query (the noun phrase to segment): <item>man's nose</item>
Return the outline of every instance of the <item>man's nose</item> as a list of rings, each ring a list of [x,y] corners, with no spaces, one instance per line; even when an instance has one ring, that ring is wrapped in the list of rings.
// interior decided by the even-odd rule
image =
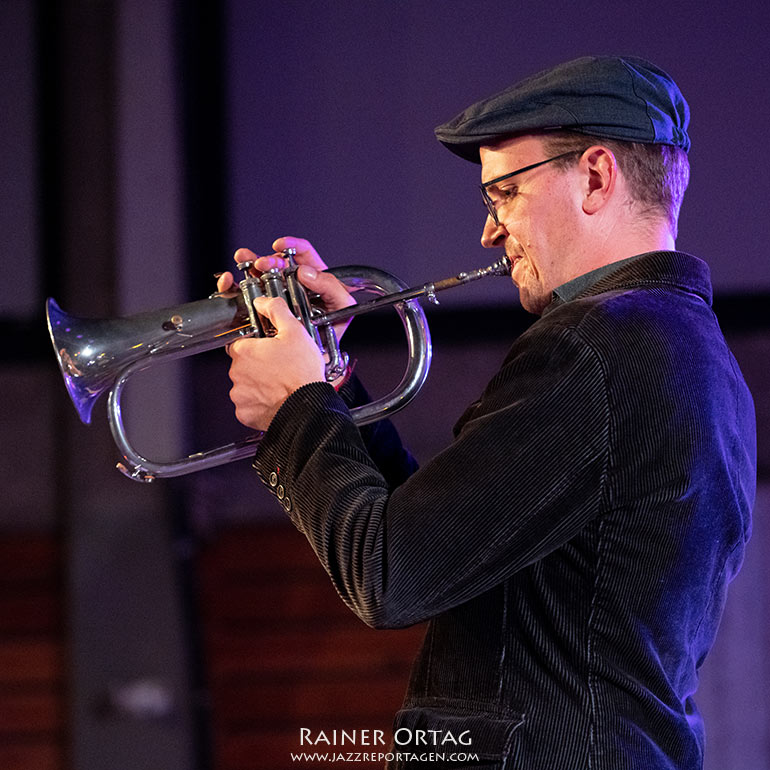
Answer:
[[[481,243],[484,248],[502,247],[508,232],[502,224],[496,224],[490,215],[488,215],[485,222],[481,238]]]

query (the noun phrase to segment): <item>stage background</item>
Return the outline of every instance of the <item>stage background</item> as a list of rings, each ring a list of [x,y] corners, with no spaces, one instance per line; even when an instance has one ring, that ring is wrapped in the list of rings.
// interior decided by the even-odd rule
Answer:
[[[371,263],[416,284],[493,261],[478,241],[483,220],[477,166],[461,161],[434,141],[432,129],[476,100],[546,66],[580,55],[616,53],[649,57],[677,79],[692,108],[692,179],[682,212],[679,247],[707,259],[714,275],[715,308],[756,399],[759,434],[760,487],[754,535],[743,571],[734,583],[718,642],[705,666],[698,700],[707,722],[706,770],[766,770],[770,766],[768,608],[770,426],[768,202],[767,8],[748,0],[725,3],[606,2],[529,4],[484,0],[250,1],[6,0],[0,5],[1,250],[6,279],[0,285],[3,504],[0,513],[0,763],[5,768],[280,768],[297,744],[298,725],[331,729],[347,718],[353,726],[388,729],[421,629],[390,636],[367,630],[338,605],[323,573],[245,463],[143,487],[113,472],[114,450],[101,402],[88,429],[74,416],[53,361],[41,310],[48,295],[74,315],[112,317],[204,297],[238,245],[264,252],[283,233],[311,238],[330,264]],[[412,407],[395,418],[416,456],[425,461],[449,441],[453,422],[494,371],[510,342],[529,323],[508,281],[500,279],[441,296],[441,307],[428,309],[436,350],[431,378]],[[140,375],[123,400],[129,433],[147,456],[169,458],[240,436],[230,408],[225,356],[219,352]],[[375,390],[399,379],[403,348],[388,320],[360,319],[348,341],[363,377]]]

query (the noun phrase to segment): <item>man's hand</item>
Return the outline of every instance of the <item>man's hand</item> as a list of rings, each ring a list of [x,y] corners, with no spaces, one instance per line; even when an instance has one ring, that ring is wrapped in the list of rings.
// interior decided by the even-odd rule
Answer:
[[[228,346],[228,353],[232,360],[229,375],[234,384],[229,395],[235,406],[236,418],[245,425],[258,430],[266,430],[283,402],[297,389],[308,383],[324,380],[324,362],[320,351],[303,326],[293,315],[283,299],[261,297],[256,299],[254,305],[257,312],[269,320],[276,329],[276,335],[272,337],[240,339]]]
[[[232,361],[229,374],[233,384],[230,396],[236,408],[236,417],[243,424],[258,430],[265,430],[282,404],[294,390],[310,382],[325,381],[324,361],[318,347],[282,299],[261,297],[254,304],[257,313],[267,318],[277,330],[274,337],[240,339],[227,347]],[[296,250],[297,275],[301,283],[310,291],[318,294],[327,313],[356,303],[346,286],[331,275],[323,272],[327,268],[313,246],[305,239],[287,236],[278,239],[272,244],[275,254],[260,257],[248,249],[238,249],[234,256],[236,263],[253,261],[252,273],[256,275],[276,267],[283,269],[287,265],[281,253],[290,247]],[[233,274],[227,272],[218,277],[217,290],[224,293],[234,288]],[[344,333],[349,321],[344,321],[334,326],[338,339]]]
[[[323,272],[327,267],[313,246],[305,239],[287,236],[278,239],[272,244],[275,254],[260,257],[248,249],[240,249],[235,252],[234,258],[237,263],[254,261],[253,273],[259,274],[275,267],[284,268],[286,263],[281,254],[283,250],[291,248],[296,249],[295,261],[298,266],[297,276],[302,284],[309,290],[318,294],[327,313],[356,303],[346,286],[331,275]],[[227,292],[233,286],[234,280],[231,272],[225,272],[218,278],[217,289],[221,292]],[[334,329],[339,340],[349,324],[349,320],[334,325]]]

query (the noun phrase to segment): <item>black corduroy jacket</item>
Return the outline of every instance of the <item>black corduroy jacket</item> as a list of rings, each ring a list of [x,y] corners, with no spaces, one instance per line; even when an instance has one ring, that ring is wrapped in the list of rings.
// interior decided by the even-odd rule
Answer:
[[[693,699],[699,668],[714,640],[728,584],[739,568],[749,534],[755,484],[755,427],[752,400],[712,312],[708,267],[700,259],[678,252],[653,252],[626,263],[568,303],[555,299],[537,322],[519,337],[478,401],[471,405],[456,426],[454,443],[418,471],[386,423],[357,430],[342,399],[329,385],[311,384],[295,392],[278,412],[258,452],[255,467],[311,544],[347,605],[372,627],[400,627],[431,619],[403,705],[396,718],[393,767],[452,767],[449,761],[426,762],[426,753],[457,750],[447,736],[466,738],[461,751],[479,755],[468,767],[526,770],[695,770],[702,767],[705,733]]]

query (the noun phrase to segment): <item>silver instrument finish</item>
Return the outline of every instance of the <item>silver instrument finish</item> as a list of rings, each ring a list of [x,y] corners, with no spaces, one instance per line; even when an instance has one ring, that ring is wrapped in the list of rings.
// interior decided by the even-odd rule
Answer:
[[[90,423],[93,406],[104,391],[108,390],[108,418],[113,437],[124,458],[117,466],[128,477],[140,481],[183,475],[252,456],[263,434],[257,433],[214,449],[192,454],[174,462],[156,463],[140,455],[128,441],[121,414],[120,400],[123,389],[132,375],[159,362],[165,362],[221,347],[243,337],[268,335],[273,332],[253,310],[253,300],[259,296],[282,296],[326,355],[326,379],[332,381],[347,369],[347,356],[340,351],[332,324],[392,304],[403,323],[408,347],[408,364],[399,384],[388,395],[350,411],[357,426],[374,422],[402,409],[415,397],[427,378],[432,354],[430,335],[424,312],[416,300],[423,296],[436,303],[435,293],[492,275],[510,275],[510,264],[506,257],[491,266],[409,289],[398,278],[376,268],[356,266],[333,268],[328,271],[353,290],[363,290],[379,296],[372,301],[327,313],[315,307],[297,278],[292,249],[283,253],[288,264],[285,270],[272,270],[257,277],[250,274],[250,262],[238,266],[245,271],[235,296],[215,294],[206,299],[123,318],[111,319],[81,319],[66,314],[51,297],[46,303],[48,329],[67,390],[83,423]]]

